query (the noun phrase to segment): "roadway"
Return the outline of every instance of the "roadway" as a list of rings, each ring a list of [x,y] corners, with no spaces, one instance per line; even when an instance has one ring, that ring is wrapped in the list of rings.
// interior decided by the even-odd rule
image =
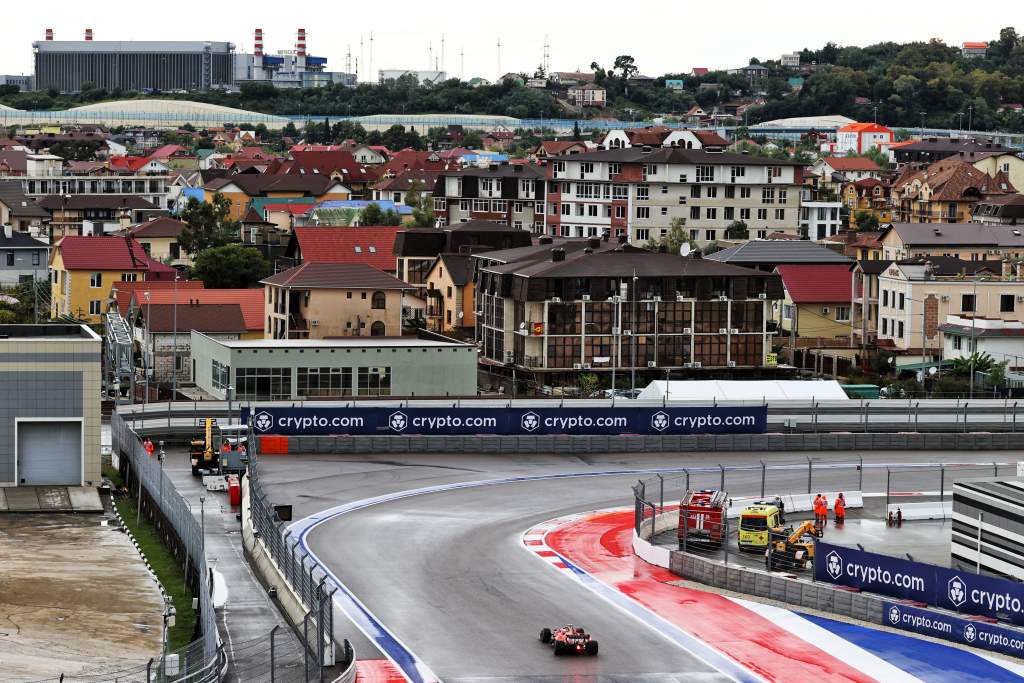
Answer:
[[[330,518],[309,532],[309,547],[364,605],[440,678],[453,683],[574,680],[581,683],[656,682],[722,680],[722,676],[692,653],[673,644],[566,578],[548,570],[522,549],[521,533],[533,525],[571,512],[632,505],[630,485],[653,470],[758,463],[774,464],[807,462],[803,453],[696,455],[648,454],[576,456],[301,456],[264,456],[260,460],[262,482],[274,503],[292,503],[296,520],[344,503],[417,488],[511,477],[569,474],[592,475],[461,488],[383,502]],[[556,659],[535,640],[540,627],[569,621],[583,624],[602,641],[602,656],[592,659]],[[966,462],[970,452],[935,453],[881,452],[865,456],[865,463]],[[759,494],[762,473],[759,468],[729,472],[729,492],[738,495]],[[934,471],[923,469],[901,471],[902,491],[935,489]],[[823,489],[853,488],[850,469],[816,472],[814,485]],[[885,491],[885,468],[865,468],[864,490]],[[1015,453],[985,452],[984,461],[1013,462]],[[338,636],[353,639],[353,626],[337,620]],[[856,463],[858,454],[834,453],[828,459]],[[373,652],[367,639],[356,639],[357,652]],[[799,491],[805,480],[795,475],[791,488]],[[947,470],[947,487],[954,476]]]

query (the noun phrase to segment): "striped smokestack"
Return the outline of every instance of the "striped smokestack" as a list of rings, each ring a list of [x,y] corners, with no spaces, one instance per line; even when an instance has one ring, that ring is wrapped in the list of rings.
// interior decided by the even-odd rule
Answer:
[[[296,55],[302,57],[306,56],[306,32],[304,28],[299,28],[297,34],[296,51]]]
[[[261,28],[255,28],[254,45],[254,52],[255,56],[263,56],[263,32]]]
[[[85,35],[84,37],[85,41],[92,41],[93,39],[93,30],[90,28],[86,28],[85,31]]]
[[[46,28],[45,31],[45,40],[50,41],[54,39],[53,29],[51,28]]]

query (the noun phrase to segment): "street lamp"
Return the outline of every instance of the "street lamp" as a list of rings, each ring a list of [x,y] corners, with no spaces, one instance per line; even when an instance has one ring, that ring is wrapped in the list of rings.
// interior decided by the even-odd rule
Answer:
[[[148,356],[150,352],[150,341],[151,343],[150,328],[151,298],[149,289],[143,292],[146,303],[146,312],[145,321],[146,325],[145,332],[146,351],[143,354],[144,380],[145,393],[143,399],[143,405],[145,406],[148,400],[148,388],[149,379]]]
[[[920,111],[921,121],[920,134],[923,139],[924,135],[924,130],[926,111]]]
[[[180,278],[180,273],[176,273],[174,281],[174,293],[172,331],[172,351],[173,355],[172,364],[172,400],[176,400],[177,381],[178,371],[177,366],[178,358],[177,335],[177,306],[178,302],[177,293],[178,282]]]
[[[968,115],[969,121],[969,131],[973,131],[973,112],[975,108],[972,104],[971,106],[967,107],[969,116]]]
[[[987,278],[981,278],[975,277],[973,284],[971,330],[970,358],[969,397],[973,399],[975,363],[976,349],[975,321],[976,319],[978,306],[977,295],[977,285],[979,281],[986,282]]]

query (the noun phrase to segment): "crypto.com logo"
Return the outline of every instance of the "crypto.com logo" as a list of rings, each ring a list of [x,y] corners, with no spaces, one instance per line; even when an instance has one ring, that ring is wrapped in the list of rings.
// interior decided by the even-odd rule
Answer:
[[[532,432],[536,430],[540,425],[540,420],[539,415],[533,412],[526,412],[521,418],[521,426],[525,431]]]
[[[958,576],[954,576],[948,583],[948,596],[951,603],[957,607],[959,607],[965,603],[967,595],[967,588],[965,582]]]
[[[977,636],[977,632],[976,627],[972,624],[966,624],[964,631],[964,637],[966,641],[970,643],[975,641]]]
[[[665,412],[659,411],[652,415],[651,424],[652,428],[660,432],[668,428],[670,420],[668,415]]]
[[[254,428],[261,432],[266,432],[272,428],[274,423],[272,416],[267,411],[262,411],[256,414],[253,420],[253,424]]]
[[[894,625],[899,624],[901,615],[900,610],[894,606],[890,608],[888,615],[890,622]]]
[[[842,557],[835,551],[831,551],[826,558],[826,572],[834,579],[838,580],[842,574]]]
[[[408,418],[403,412],[396,412],[389,415],[388,424],[393,431],[400,432],[404,430],[408,425]]]

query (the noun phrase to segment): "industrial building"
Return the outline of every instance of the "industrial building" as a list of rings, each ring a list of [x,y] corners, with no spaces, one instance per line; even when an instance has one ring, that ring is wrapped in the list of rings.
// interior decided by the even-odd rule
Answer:
[[[357,77],[354,73],[326,71],[327,58],[309,55],[306,48],[306,33],[304,28],[298,28],[294,50],[279,51],[273,55],[264,53],[264,36],[261,28],[256,28],[254,34],[254,49],[252,54],[244,53],[234,55],[234,79],[237,84],[248,82],[262,82],[269,83],[279,88],[306,88],[321,87],[329,83],[355,86]]]
[[[199,390],[220,400],[231,398],[246,401],[325,399],[373,396],[417,397],[476,396],[477,346],[433,335],[419,337],[351,337],[311,340],[219,340],[192,330],[190,343],[194,382]]]
[[[98,486],[100,479],[100,444],[101,340],[87,325],[0,325],[0,385],[6,389],[0,396],[0,487],[21,486]]]
[[[159,91],[226,89],[234,86],[234,45],[229,42],[207,41],[94,41],[91,29],[86,29],[84,41],[54,41],[52,29],[47,29],[45,40],[34,42],[35,87],[40,90],[54,89],[61,92],[79,92],[85,82],[106,90]]]
[[[1003,479],[960,480],[953,485],[951,551],[952,559],[982,573],[1024,580],[1024,483],[1018,479]]]

